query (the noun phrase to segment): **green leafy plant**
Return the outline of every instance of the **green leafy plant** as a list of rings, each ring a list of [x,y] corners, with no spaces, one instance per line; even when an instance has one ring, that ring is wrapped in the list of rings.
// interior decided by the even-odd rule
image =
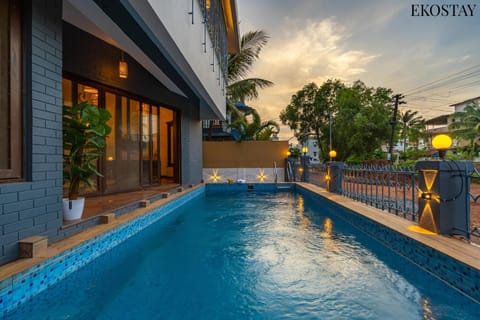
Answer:
[[[68,199],[73,200],[78,199],[79,190],[82,183],[90,187],[93,186],[92,176],[103,176],[97,170],[96,160],[103,155],[106,142],[106,137],[110,134],[111,130],[107,123],[112,116],[107,110],[99,108],[87,102],[83,102],[72,107],[63,106],[63,182],[68,184]]]

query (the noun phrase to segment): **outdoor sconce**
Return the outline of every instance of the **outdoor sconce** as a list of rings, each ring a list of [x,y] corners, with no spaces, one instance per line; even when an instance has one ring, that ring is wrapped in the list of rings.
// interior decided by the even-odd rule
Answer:
[[[287,151],[287,157],[290,157],[291,156],[291,152],[289,151]]]
[[[303,148],[302,146],[302,153],[305,155],[308,151],[308,147],[304,146]]]
[[[222,177],[218,175],[218,169],[213,169],[213,173],[210,177],[211,180],[215,183],[217,183],[221,178]]]
[[[329,174],[326,174],[324,178],[326,180],[324,181],[328,181],[327,182],[331,180],[331,178]]]
[[[335,158],[337,156],[337,152],[334,150],[329,151],[329,154],[328,154],[330,158],[331,159]]]
[[[106,159],[109,161],[113,161],[115,159],[111,156],[110,156]]]
[[[424,192],[421,194],[421,198],[425,200],[432,200],[432,193],[428,192]]]
[[[439,153],[439,158],[442,159],[445,155],[446,150],[448,150],[452,144],[452,140],[448,135],[444,134],[440,134],[435,136],[432,140],[432,144],[433,148],[437,150]]]

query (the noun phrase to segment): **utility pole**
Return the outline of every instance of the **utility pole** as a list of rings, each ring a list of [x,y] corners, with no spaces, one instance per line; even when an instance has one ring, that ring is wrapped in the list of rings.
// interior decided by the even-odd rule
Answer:
[[[390,163],[390,165],[393,161],[393,146],[395,130],[396,123],[399,103],[400,104],[402,104],[406,103],[400,100],[404,98],[404,96],[400,94],[396,94],[394,97],[395,101],[393,115],[390,124],[392,127],[389,145],[388,159]]]

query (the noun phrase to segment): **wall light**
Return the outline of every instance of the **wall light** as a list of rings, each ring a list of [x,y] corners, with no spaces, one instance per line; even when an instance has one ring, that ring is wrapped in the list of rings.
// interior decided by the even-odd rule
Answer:
[[[304,156],[308,151],[308,147],[304,146],[303,148],[302,146],[302,153],[304,153]]]
[[[428,192],[422,192],[421,194],[421,198],[427,200],[431,200],[432,198],[432,193]]]
[[[123,51],[121,55],[121,60],[119,63],[119,77],[122,78],[128,78],[128,66],[127,62],[124,61],[124,56]]]
[[[217,183],[221,178],[222,177],[218,175],[218,169],[213,169],[213,173],[210,177],[210,181],[211,180],[215,183]]]
[[[289,151],[287,151],[287,157],[290,157],[291,156],[291,152]]]
[[[258,178],[260,182],[264,182],[266,178],[268,178],[267,174],[266,176],[263,169],[260,169],[260,172],[258,176],[256,177]]]

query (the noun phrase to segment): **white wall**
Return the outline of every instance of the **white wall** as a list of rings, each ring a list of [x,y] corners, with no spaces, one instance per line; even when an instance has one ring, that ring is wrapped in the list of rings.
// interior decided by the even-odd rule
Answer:
[[[204,28],[202,12],[198,1],[193,1],[194,23],[192,25],[192,16],[188,13],[192,11],[192,0],[147,0],[162,24],[167,30],[181,52],[198,78],[201,82],[220,112],[225,118],[226,112],[225,93],[222,92],[223,84],[223,77],[221,73],[217,58],[215,57],[215,71],[213,71],[212,63],[214,58],[214,53],[208,32],[206,38],[206,53],[202,44],[204,37]],[[130,2],[135,7],[142,1],[136,0]],[[220,78],[220,85],[219,83],[218,78]]]

